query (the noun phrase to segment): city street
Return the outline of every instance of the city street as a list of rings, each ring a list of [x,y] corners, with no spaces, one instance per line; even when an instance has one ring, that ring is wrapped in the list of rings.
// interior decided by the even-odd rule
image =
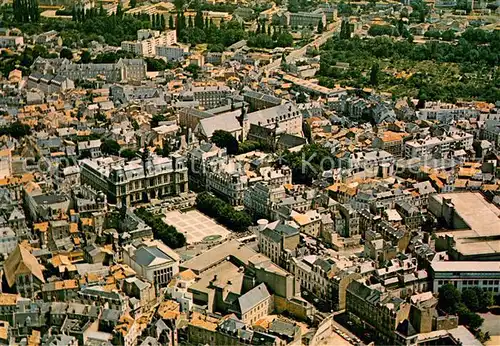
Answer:
[[[327,40],[331,38],[334,34],[340,27],[340,21],[336,21],[331,29],[325,32],[319,37],[312,42],[306,45],[299,49],[297,49],[290,53],[286,58],[287,63],[289,63],[300,57],[304,56],[308,48],[314,46],[318,48],[322,45],[327,42]],[[278,68],[281,64],[281,58],[280,58],[263,67],[263,72],[268,72]]]

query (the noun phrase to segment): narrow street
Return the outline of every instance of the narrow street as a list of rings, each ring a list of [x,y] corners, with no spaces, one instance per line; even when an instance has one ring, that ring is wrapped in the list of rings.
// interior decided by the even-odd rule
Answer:
[[[331,29],[325,32],[319,37],[312,42],[300,48],[295,50],[289,54],[286,58],[287,63],[289,63],[300,57],[304,56],[308,48],[314,46],[319,47],[329,40],[340,27],[341,21],[336,21]],[[269,72],[276,69],[280,67],[281,63],[281,58],[278,59],[263,67],[263,72]]]

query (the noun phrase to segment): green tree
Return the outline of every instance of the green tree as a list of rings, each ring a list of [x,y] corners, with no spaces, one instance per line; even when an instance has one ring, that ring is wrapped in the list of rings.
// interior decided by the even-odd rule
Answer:
[[[79,159],[89,159],[93,156],[92,155],[90,151],[91,150],[86,149],[84,150],[82,150],[79,155]]]
[[[118,2],[118,4],[116,10],[116,17],[118,18],[122,18],[123,14],[123,9],[121,3],[122,2]]]
[[[445,41],[453,41],[455,38],[455,33],[454,31],[450,29],[451,30],[447,30],[443,32],[442,31],[441,38]]]
[[[158,114],[153,116],[151,122],[151,128],[158,127],[160,122],[165,121],[168,119],[162,114]]]
[[[169,29],[172,30],[176,27],[174,27],[174,23],[173,16],[171,15],[169,15]]]
[[[277,38],[275,46],[278,47],[291,47],[293,44],[293,36],[288,32],[283,32],[285,33],[280,33]]]
[[[424,33],[424,37],[438,39],[441,37],[441,32],[439,30],[431,29],[432,30],[428,30]]]
[[[189,64],[184,70],[190,73],[191,73],[194,79],[197,79],[199,74],[200,68],[199,66],[194,64]]]
[[[372,65],[370,73],[370,84],[373,86],[377,86],[379,83],[379,75],[380,69],[378,63],[376,63]]]
[[[474,333],[478,331],[484,321],[484,319],[479,315],[469,310],[464,304],[460,304],[458,307],[457,311],[459,318],[459,324],[463,324],[464,325],[470,330]]]
[[[198,9],[195,16],[194,23],[195,27],[200,28],[198,29],[203,29],[204,27],[204,23],[202,11],[199,9]]]
[[[298,96],[297,94],[297,100],[296,98],[297,103],[306,103],[307,101],[307,97],[304,92],[299,92]]]
[[[46,46],[38,44],[36,44],[33,48],[32,55],[34,59],[35,59],[40,56],[45,58],[49,56],[48,50]]]
[[[477,291],[471,288],[470,289],[466,289],[462,291],[461,297],[462,301],[469,310],[474,311],[478,311],[479,309],[479,299],[477,295]]]
[[[120,157],[122,157],[128,160],[130,160],[137,157],[137,152],[133,150],[129,149],[123,149],[120,153]]]
[[[478,299],[478,308],[476,311],[486,311],[489,307],[493,305],[493,297],[492,293],[481,288],[476,286],[476,287],[471,288],[476,292],[476,295]],[[473,311],[475,311],[475,310],[469,308]]]
[[[220,148],[226,148],[228,154],[237,154],[238,152],[238,142],[234,136],[228,132],[223,130],[216,130],[213,134],[211,140],[214,144],[215,144]]]
[[[324,31],[324,27],[323,22],[321,19],[318,23],[317,28],[317,32],[318,34],[322,34]]]
[[[147,225],[151,227],[155,238],[160,240],[168,246],[174,249],[182,247],[186,245],[186,239],[183,233],[178,232],[176,228],[170,225],[165,224],[162,219],[161,216],[152,214],[151,212],[141,207],[134,211],[137,216],[144,221]]]
[[[103,154],[111,155],[115,155],[118,156],[120,152],[120,145],[114,140],[110,139],[106,139],[101,145],[100,149]]]
[[[60,58],[65,58],[69,60],[71,60],[73,58],[73,54],[72,52],[69,48],[63,47],[65,48],[62,48],[59,55],[60,55]]]
[[[297,0],[289,0],[288,3],[288,11],[292,12],[293,13],[299,12],[300,8],[299,1]]]
[[[308,143],[312,144],[313,142],[312,133],[311,128],[308,122],[304,121],[302,125],[302,129],[304,134],[304,136],[308,141]]]
[[[160,14],[160,21],[159,19],[160,25],[160,30],[165,30],[166,26],[166,21],[164,15]]]
[[[157,29],[158,25],[156,19],[157,21],[157,18],[155,14],[154,14],[150,16],[151,20],[151,26],[153,29]]]
[[[19,139],[27,135],[31,135],[31,127],[18,121],[12,123],[8,126],[2,127],[0,129],[0,136],[7,135],[8,135],[16,139]]]
[[[167,69],[167,63],[164,61],[165,60],[148,57],[144,60],[146,60],[147,68],[148,71],[163,71]]]
[[[135,8],[137,4],[137,0],[130,0],[129,4],[131,8]]]
[[[183,11],[184,8],[185,0],[174,0],[174,4],[177,11]]]
[[[201,192],[196,199],[196,208],[208,216],[215,218],[219,222],[235,232],[243,232],[248,230],[248,227],[252,225],[251,217],[245,211],[237,211],[230,205],[224,201],[206,192]]]
[[[446,313],[453,314],[457,313],[461,301],[461,297],[460,293],[454,285],[450,284],[445,284],[439,288],[439,294],[438,307]]]
[[[349,22],[347,19],[343,19],[341,23],[340,38],[341,39],[350,39],[351,35],[351,31]]]
[[[13,0],[12,6],[13,10],[14,16],[15,21],[21,23],[35,23],[39,21],[40,17],[38,2],[37,0]]]
[[[90,51],[86,50],[84,50],[81,55],[80,57],[80,61],[85,64],[86,64],[91,62],[91,55]]]

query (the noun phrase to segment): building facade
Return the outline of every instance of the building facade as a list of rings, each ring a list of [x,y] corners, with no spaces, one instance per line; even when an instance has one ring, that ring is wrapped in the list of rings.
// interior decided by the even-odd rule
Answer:
[[[141,159],[133,160],[126,163],[124,160],[112,158],[85,159],[80,162],[81,168],[81,182],[106,193],[110,202],[119,205],[129,205],[165,196],[177,195],[188,191],[187,163],[185,157],[177,155],[165,158],[145,153]]]
[[[124,263],[128,265],[137,272],[138,276],[152,283],[157,287],[166,287],[173,277],[179,273],[179,256],[172,250],[160,241],[156,240],[140,242],[125,246],[123,256]]]

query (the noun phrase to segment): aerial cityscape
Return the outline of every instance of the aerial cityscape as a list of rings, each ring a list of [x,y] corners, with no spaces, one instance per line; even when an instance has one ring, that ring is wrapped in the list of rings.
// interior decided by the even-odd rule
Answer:
[[[500,346],[500,0],[2,0],[0,10],[0,345],[39,346],[302,346],[448,346]]]

